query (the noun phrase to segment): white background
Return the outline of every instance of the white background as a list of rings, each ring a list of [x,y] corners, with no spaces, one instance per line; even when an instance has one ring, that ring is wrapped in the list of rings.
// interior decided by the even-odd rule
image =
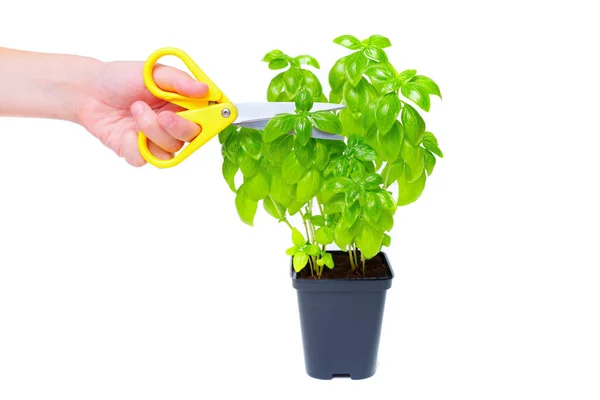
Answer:
[[[278,48],[293,55],[308,53],[320,60],[324,85],[330,65],[347,51],[331,42],[336,36],[349,33],[363,38],[375,33],[388,36],[394,45],[387,52],[399,69],[414,68],[438,81],[445,99],[434,101],[426,120],[445,153],[419,202],[398,210],[390,255],[396,275],[386,306],[377,374],[366,381],[318,381],[305,376],[296,298],[289,279],[288,230],[261,213],[254,229],[242,224],[235,213],[234,198],[221,177],[221,156],[216,139],[175,169],[131,168],[82,128],[67,122],[0,118],[0,399],[215,399],[255,397],[273,399],[600,399],[600,284],[598,188],[599,104],[598,20],[591,1],[439,2],[227,1],[121,2],[2,1],[0,30],[0,46],[39,51],[80,54],[106,60],[144,60],[153,50],[166,45],[184,48],[232,100],[264,100],[271,72],[260,60],[265,52]]]

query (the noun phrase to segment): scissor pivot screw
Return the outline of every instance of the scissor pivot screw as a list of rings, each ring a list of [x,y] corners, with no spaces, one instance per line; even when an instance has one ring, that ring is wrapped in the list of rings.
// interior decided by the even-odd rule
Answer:
[[[231,112],[228,108],[224,108],[221,113],[224,118],[229,118],[231,114]]]

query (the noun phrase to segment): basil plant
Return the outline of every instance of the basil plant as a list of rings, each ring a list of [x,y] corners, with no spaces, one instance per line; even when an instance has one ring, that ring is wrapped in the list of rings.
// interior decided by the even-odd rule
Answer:
[[[441,97],[440,89],[434,81],[411,70],[398,72],[390,62],[384,49],[392,45],[388,39],[377,34],[361,41],[351,35],[343,35],[333,41],[352,52],[338,60],[329,71],[330,96],[325,95],[322,84],[310,68],[320,69],[318,61],[309,55],[289,56],[277,49],[267,53],[263,59],[270,69],[281,71],[270,82],[267,92],[268,101],[295,102],[296,113],[278,115],[269,122],[263,131],[239,127],[230,127],[219,134],[223,158],[222,172],[227,183],[235,195],[235,205],[242,221],[252,226],[259,202],[267,213],[290,229],[293,246],[287,250],[296,272],[309,267],[311,275],[320,278],[325,268],[335,268],[331,254],[327,252],[327,246],[334,244],[348,253],[352,270],[365,274],[365,261],[377,255],[383,246],[390,246],[390,235],[397,207],[412,203],[419,198],[436,164],[436,157],[444,157],[435,136],[426,130],[426,124],[417,108],[429,112],[431,95]],[[345,103],[346,108],[335,112],[323,111],[311,112],[313,102]],[[344,136],[346,140],[338,141],[311,138],[312,126],[323,131]],[[243,183],[236,185],[237,174],[243,175]],[[397,185],[396,195],[391,190],[393,185]]]

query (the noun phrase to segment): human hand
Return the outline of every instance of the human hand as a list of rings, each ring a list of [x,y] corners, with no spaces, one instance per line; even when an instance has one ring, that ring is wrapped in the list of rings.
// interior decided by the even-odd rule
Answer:
[[[104,144],[133,166],[141,166],[146,163],[138,149],[138,132],[142,130],[149,140],[149,149],[158,158],[169,159],[188,142],[194,139],[202,130],[198,125],[175,114],[183,108],[155,97],[147,89],[142,78],[143,62],[111,62],[99,64],[85,91],[76,112],[76,122],[84,127]],[[199,98],[205,96],[208,91],[207,85],[196,80],[186,73],[175,68],[157,64],[153,72],[154,80],[161,89],[182,94],[189,97]]]

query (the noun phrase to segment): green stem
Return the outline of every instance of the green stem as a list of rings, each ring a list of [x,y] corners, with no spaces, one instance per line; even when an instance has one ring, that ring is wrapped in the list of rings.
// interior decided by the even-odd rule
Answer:
[[[299,212],[301,216],[305,229],[307,237],[307,240],[310,242],[312,242],[310,237],[309,230],[306,220],[304,216],[306,215],[304,214],[303,214],[301,210]]]
[[[351,268],[353,272],[356,268],[355,262],[354,261],[352,247],[350,246],[348,250],[348,254],[350,259],[351,267]]]
[[[361,251],[362,272],[364,276],[365,274],[366,276],[366,266],[365,268],[366,263],[363,255]]]
[[[325,217],[325,215],[324,210],[322,205],[318,200],[317,202],[319,209],[320,212],[323,217]]]
[[[275,207],[277,210],[278,211],[280,220],[286,223],[287,226],[292,230],[294,229],[285,216],[285,214],[282,215],[278,208],[276,207]],[[273,199],[271,195],[269,195],[269,197],[274,204],[276,204],[275,200]]]
[[[383,184],[384,188],[387,188],[387,181],[388,181],[391,168],[392,167],[389,167],[386,171],[385,178],[384,176]],[[388,167],[389,165],[389,161],[387,164],[386,162],[386,167]]]

